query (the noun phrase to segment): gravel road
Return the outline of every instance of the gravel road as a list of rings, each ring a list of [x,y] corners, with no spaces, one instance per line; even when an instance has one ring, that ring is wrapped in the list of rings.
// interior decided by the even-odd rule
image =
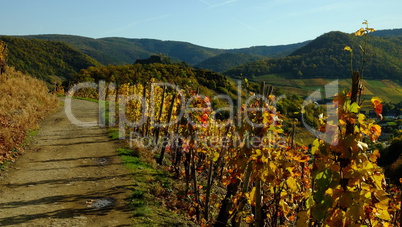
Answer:
[[[67,118],[63,107],[58,112],[46,118],[41,125],[38,136],[34,136],[31,148],[6,170],[0,173],[2,176],[0,188],[0,226],[119,226],[131,226],[131,214],[126,205],[126,200],[130,194],[130,185],[133,181],[127,169],[122,165],[120,160],[116,155],[117,143],[108,138],[104,129],[97,127],[78,127],[72,123]],[[73,115],[82,121],[93,121],[97,119],[98,111],[96,103],[80,100],[72,100]]]

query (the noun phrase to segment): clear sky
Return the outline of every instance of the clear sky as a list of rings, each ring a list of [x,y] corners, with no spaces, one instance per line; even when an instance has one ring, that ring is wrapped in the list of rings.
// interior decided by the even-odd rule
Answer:
[[[262,45],[275,45],[295,43],[313,39],[322,34],[331,31],[341,31],[351,33],[361,28],[363,20],[367,19],[371,28],[382,29],[402,28],[402,0],[396,0],[300,0],[112,0],[0,0],[0,35],[60,34],[78,35],[95,38],[110,37],[143,38],[150,38],[166,40],[184,41],[203,46],[217,48],[238,48]]]

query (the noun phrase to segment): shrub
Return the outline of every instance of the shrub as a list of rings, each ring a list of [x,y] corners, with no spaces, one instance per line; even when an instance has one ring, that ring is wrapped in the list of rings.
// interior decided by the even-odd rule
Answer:
[[[33,78],[20,72],[13,70],[15,69],[6,67],[5,73],[0,76],[0,160],[0,164],[9,160],[15,159],[18,155],[23,150],[22,145],[28,131],[36,129],[38,126],[39,121],[52,111],[59,105],[56,96],[50,94],[46,85],[45,82]]]

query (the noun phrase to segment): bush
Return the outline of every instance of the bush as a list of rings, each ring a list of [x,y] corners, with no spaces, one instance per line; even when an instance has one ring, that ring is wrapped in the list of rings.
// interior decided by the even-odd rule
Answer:
[[[56,96],[50,94],[46,85],[45,82],[38,80],[14,70],[13,68],[6,68],[5,73],[0,76],[0,160],[0,164],[6,161],[14,159],[23,151],[22,144],[24,142],[27,132],[37,128],[39,121],[52,111],[58,107],[58,101]]]

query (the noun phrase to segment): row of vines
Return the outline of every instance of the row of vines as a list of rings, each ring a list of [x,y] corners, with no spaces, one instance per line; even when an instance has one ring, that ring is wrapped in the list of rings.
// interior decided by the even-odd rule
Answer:
[[[229,223],[233,226],[240,226],[244,223],[262,226],[398,226],[401,218],[400,204],[400,188],[387,183],[382,170],[376,163],[379,152],[368,147],[368,140],[375,142],[381,134],[381,127],[360,113],[359,92],[357,88],[349,92],[334,94],[333,104],[337,109],[339,120],[337,124],[322,118],[320,130],[333,141],[329,143],[317,138],[309,147],[300,145],[293,140],[293,132],[284,132],[280,115],[275,108],[275,98],[272,94],[272,87],[261,84],[261,95],[257,96],[241,106],[233,118],[218,120],[215,112],[211,107],[210,98],[193,91],[179,91],[163,86],[153,87],[149,86],[124,84],[119,89],[120,99],[127,97],[144,97],[143,101],[137,100],[117,100],[118,103],[124,103],[124,124],[119,124],[130,143],[156,153],[159,165],[167,165],[175,178],[184,180],[186,186],[180,194],[180,199],[187,199],[191,204],[188,213],[195,221],[203,225],[225,226]],[[381,105],[379,98],[373,98],[371,102],[376,112],[380,115]],[[360,84],[360,76],[354,76],[354,84]],[[108,96],[115,97],[115,90],[109,90]],[[109,119],[117,124],[119,119]]]
[[[154,152],[159,165],[167,166],[175,178],[185,182],[185,186],[177,196],[181,200],[186,200],[190,204],[187,210],[188,215],[196,222],[203,226],[303,226],[401,226],[401,190],[400,186],[390,184],[384,176],[383,171],[376,163],[380,153],[369,145],[376,142],[381,133],[381,128],[374,119],[369,119],[360,111],[364,101],[359,99],[363,91],[362,82],[363,67],[358,71],[352,71],[352,90],[332,94],[333,99],[330,107],[336,109],[334,115],[321,116],[318,130],[326,135],[318,138],[310,145],[301,145],[294,140],[296,129],[296,121],[291,131],[284,131],[282,123],[282,117],[275,108],[277,99],[273,94],[273,87],[262,83],[259,94],[255,95],[250,92],[240,92],[246,96],[246,101],[231,111],[234,105],[227,98],[227,107],[216,110],[212,109],[211,100],[215,98],[201,95],[197,90],[180,90],[164,84],[155,85],[154,81],[144,84],[123,84],[118,87],[107,86],[106,95],[109,101],[109,124],[118,125],[121,137],[128,138],[132,145]],[[382,105],[380,98],[374,97],[370,103],[380,118]],[[218,118],[218,112],[226,112],[227,118]],[[372,30],[367,28],[359,31],[364,33]]]

